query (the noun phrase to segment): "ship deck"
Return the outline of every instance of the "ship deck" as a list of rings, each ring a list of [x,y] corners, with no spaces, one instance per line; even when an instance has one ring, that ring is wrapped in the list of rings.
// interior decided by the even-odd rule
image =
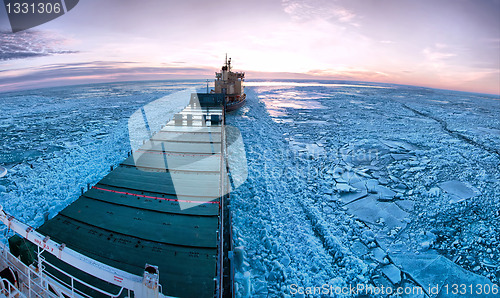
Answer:
[[[218,242],[217,232],[219,227],[221,184],[224,176],[221,149],[225,145],[222,137],[223,121],[210,121],[211,117],[222,119],[223,111],[218,107],[198,107],[188,106],[174,119],[169,122],[138,149],[94,186],[89,189],[57,215],[37,229],[42,234],[96,260],[131,273],[142,276],[146,264],[158,266],[163,295],[182,297],[213,297],[216,289]],[[118,288],[95,279],[47,254],[46,259],[83,280],[112,292],[118,292]],[[99,293],[87,293],[94,297]]]

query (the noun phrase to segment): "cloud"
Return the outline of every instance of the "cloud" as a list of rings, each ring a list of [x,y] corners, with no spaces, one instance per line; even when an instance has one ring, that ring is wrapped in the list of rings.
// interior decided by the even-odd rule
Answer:
[[[282,5],[285,12],[297,21],[305,21],[322,19],[323,20],[333,21],[333,22],[337,21],[341,23],[347,23],[355,26],[359,26],[359,24],[355,23],[356,14],[349,10],[335,4],[331,1],[319,0],[283,0]]]
[[[442,73],[446,70],[449,71],[450,67],[454,66],[457,56],[456,50],[453,50],[450,46],[441,43],[437,43],[432,46],[427,47],[422,50],[422,53],[424,57],[424,65],[426,65],[431,69],[440,73]]]
[[[427,60],[434,62],[441,62],[448,59],[456,56],[456,54],[451,52],[439,51],[435,50],[431,48],[426,48],[422,51],[425,56]]]
[[[472,51],[468,46],[447,44],[441,42],[430,45],[422,49],[421,53],[424,58],[421,63],[414,68],[414,72],[410,74],[407,78],[412,77],[416,81],[427,86],[441,88],[478,92],[485,92],[493,94],[498,94],[500,89],[498,82],[500,70],[494,66],[488,57],[488,63],[483,62],[486,57],[477,57],[472,53],[477,53],[477,51]],[[498,50],[496,54],[498,57]]]
[[[354,79],[359,80],[383,80],[389,77],[389,75],[383,72],[360,69],[346,68],[348,69],[326,69],[312,70],[306,73],[311,75],[316,76],[328,78],[343,79],[350,80]]]
[[[176,79],[179,78],[199,78],[211,76],[215,70],[211,68],[197,67],[181,67],[174,65],[165,64],[158,66],[149,66],[133,62],[121,62],[96,61],[92,62],[59,64],[48,65],[36,68],[30,68],[7,70],[0,73],[0,90],[5,91],[11,91],[27,89],[80,84],[124,81],[145,80]]]
[[[62,50],[59,47],[64,44],[64,39],[48,32],[30,30],[22,32],[14,33],[6,31],[0,31],[0,61],[38,57],[60,54],[75,53],[75,51]]]

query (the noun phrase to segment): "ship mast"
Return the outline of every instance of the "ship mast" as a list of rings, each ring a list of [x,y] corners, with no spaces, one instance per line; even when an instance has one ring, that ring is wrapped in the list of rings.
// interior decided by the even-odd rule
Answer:
[[[227,66],[227,71],[230,72],[231,70],[231,58],[228,59],[227,54],[226,52],[225,63],[226,68]]]

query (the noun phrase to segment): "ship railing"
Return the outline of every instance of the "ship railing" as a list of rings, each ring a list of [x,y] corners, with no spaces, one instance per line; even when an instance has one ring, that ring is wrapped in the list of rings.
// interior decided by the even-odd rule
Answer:
[[[8,248],[2,243],[1,246],[3,260],[7,266],[13,269],[20,275],[19,280],[20,290],[7,279],[2,279],[2,281],[8,284],[8,289],[5,289],[4,284],[2,284],[4,294],[9,293],[8,297],[15,297],[15,295],[20,295],[23,288],[27,290],[26,294],[22,294],[22,296],[33,297],[87,297],[91,298],[93,297],[76,288],[75,281],[106,296],[113,297],[119,297],[123,291],[122,287],[118,294],[112,294],[91,285],[67,273],[46,261],[44,257],[39,254],[38,256],[39,260],[38,267],[28,266],[22,262],[9,252]],[[52,274],[45,270],[45,264],[70,278],[71,282],[69,285]],[[127,295],[130,297],[130,290]]]
[[[223,177],[224,181],[223,186],[223,190],[226,195],[224,198],[224,205],[227,209],[227,218],[224,214],[224,220],[226,220],[225,227],[228,231],[224,232],[229,234],[228,240],[229,240],[228,246],[228,250],[227,256],[229,265],[228,272],[226,272],[229,276],[229,281],[230,283],[228,287],[224,287],[224,284],[222,289],[229,289],[229,293],[226,293],[222,296],[227,297],[235,297],[234,286],[234,263],[232,259],[233,253],[233,245],[232,241],[233,237],[232,228],[231,221],[232,223],[232,214],[230,208],[229,203],[231,188],[231,184],[228,158],[227,145],[224,141],[224,154],[220,156],[224,159],[223,167],[224,173]],[[225,111],[227,107],[227,101],[225,104],[223,119],[225,125]],[[225,141],[226,139],[226,130],[224,125],[224,132],[222,136]]]
[[[220,174],[220,187],[219,189],[220,205],[218,239],[217,272],[217,288],[216,297],[221,298],[234,297],[234,290],[233,286],[234,276],[233,263],[231,259],[231,254],[229,251],[225,251],[226,244],[228,250],[232,250],[232,244],[224,242],[227,240],[231,241],[232,237],[231,223],[231,215],[229,210],[228,201],[230,194],[231,186],[229,176],[227,149],[226,138],[226,120],[225,116],[227,104],[226,98],[224,96],[223,103],[221,129],[221,137]],[[229,238],[224,237],[229,232]],[[225,266],[229,263],[229,267]]]
[[[9,284],[9,289],[11,295],[14,294],[11,287],[13,287],[17,290],[20,297],[42,297],[57,298],[59,297],[48,290],[44,285],[43,278],[37,269],[26,265],[19,259],[9,252],[9,248],[1,242],[0,247],[3,265],[12,269],[18,274],[17,278],[19,287],[17,287],[4,278]]]
[[[224,277],[224,217],[225,197],[228,193],[226,185],[226,172],[225,167],[226,153],[225,142],[226,138],[225,129],[225,116],[226,100],[224,95],[222,108],[221,135],[221,141],[220,170],[219,193],[219,204],[220,208],[219,213],[218,245],[217,266],[217,286],[216,284],[217,290],[216,297],[221,298],[224,296],[224,283],[223,285]]]
[[[76,288],[75,283],[79,283],[88,288],[96,291],[108,297],[117,297],[121,295],[124,289],[123,286],[117,294],[113,294],[91,285],[81,280],[62,270],[56,266],[45,260],[42,254],[45,251],[38,249],[37,255],[38,261],[38,267],[28,266],[26,265],[10,253],[8,247],[2,243],[1,246],[3,260],[7,266],[14,269],[21,276],[19,281],[25,286],[28,291],[27,296],[30,297],[33,295],[37,297],[87,297],[91,298],[93,297]],[[45,271],[46,265],[61,273],[70,279],[70,284],[68,284],[46,270]],[[15,286],[10,283],[12,287],[19,291]],[[127,289],[128,293],[128,297],[130,297],[130,290]],[[48,287],[52,287],[52,292]],[[38,289],[40,293],[36,293]]]
[[[0,279],[1,287],[1,294],[2,294],[6,297],[10,298],[11,297],[19,297],[21,294],[17,288],[7,279],[6,278],[2,278]]]
[[[230,266],[229,271],[231,283],[230,285],[230,289],[232,297],[235,297],[234,285],[235,271],[234,263],[232,257],[231,257],[230,262]],[[232,243],[233,236],[233,232],[232,227],[229,231],[229,235],[230,233],[229,239],[231,239],[231,242],[229,247],[231,251],[231,256],[234,256],[233,255],[233,241]],[[229,212],[228,220],[231,222],[232,222],[232,213],[230,209]]]
[[[88,288],[96,291],[106,296],[111,297],[118,297],[123,293],[124,288],[122,287],[117,294],[113,294],[98,288],[87,283],[62,270],[56,266],[45,260],[45,258],[40,254],[44,251],[39,251],[38,256],[40,267],[42,272],[48,277],[57,283],[62,285],[65,287],[58,287],[58,290],[71,297],[73,297],[77,294],[82,297],[92,298],[93,297],[80,290],[76,288],[75,282],[87,287]],[[69,278],[71,282],[68,284],[45,269],[45,264]],[[128,297],[130,297],[130,290],[128,290]]]
[[[15,232],[37,246],[38,250],[38,268],[33,266],[27,266],[14,256],[10,252],[7,246],[2,242],[0,246],[2,250],[2,260],[24,277],[25,285],[28,289],[28,297],[32,297],[32,295],[39,297],[65,297],[61,295],[54,295],[49,289],[49,285],[52,285],[52,290],[55,287],[69,297],[91,297],[80,293],[82,292],[75,288],[75,281],[81,284],[110,297],[115,297],[120,296],[124,288],[128,291],[129,297],[132,291],[135,297],[167,297],[161,294],[161,285],[158,283],[156,288],[151,288],[145,283],[143,283],[143,277],[129,273],[105,264],[81,254],[50,239],[50,237],[42,235],[29,226],[21,222],[5,212],[0,205],[0,219],[7,228],[6,237],[8,233]],[[77,268],[81,271],[113,285],[118,286],[122,290],[117,294],[113,294],[97,288],[79,279],[49,263],[45,259],[41,254],[45,252],[53,255],[63,262]],[[71,284],[61,283],[60,279],[57,278],[44,269],[44,263],[71,278]],[[40,292],[44,294],[38,294],[34,289]],[[39,283],[34,283],[35,278]]]

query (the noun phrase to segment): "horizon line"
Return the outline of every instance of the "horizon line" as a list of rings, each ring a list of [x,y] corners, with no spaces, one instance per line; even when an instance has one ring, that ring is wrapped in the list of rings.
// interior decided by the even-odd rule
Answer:
[[[290,82],[307,81],[312,82],[316,81],[331,82],[348,82],[378,84],[427,89],[436,90],[484,95],[498,97],[494,99],[500,99],[500,94],[466,90],[450,89],[430,86],[388,82],[372,81],[357,79],[341,79],[337,78],[313,76],[307,74],[297,73],[297,75],[302,75],[311,76],[310,78],[288,78],[284,77],[270,78],[246,78],[245,81],[252,82],[252,81],[271,82]],[[101,85],[119,83],[133,83],[156,82],[181,81],[198,81],[202,84],[206,83],[207,77],[200,76],[198,77],[191,77],[191,75],[184,75],[188,78],[176,78],[154,79],[140,79],[118,80],[108,79],[110,80],[101,80],[101,82],[93,81],[83,82],[74,84],[68,83],[70,84],[52,84],[44,86],[25,86],[28,88],[1,89],[0,94],[40,90],[52,88],[61,88],[78,87],[90,85]]]

